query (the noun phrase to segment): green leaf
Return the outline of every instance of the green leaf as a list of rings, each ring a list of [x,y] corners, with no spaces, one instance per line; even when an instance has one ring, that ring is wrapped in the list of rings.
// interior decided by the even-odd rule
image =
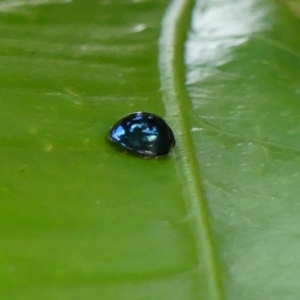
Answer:
[[[0,258],[0,299],[62,299],[152,300],[283,299],[296,299],[299,293],[298,232],[299,225],[297,197],[299,177],[299,46],[299,1],[245,0],[180,0],[168,1],[134,0],[0,0],[0,116],[2,125],[0,129],[0,229],[1,235]],[[106,140],[108,128],[123,115],[136,110],[150,111],[167,118],[175,132],[177,144],[172,154],[165,159],[151,160],[127,155],[111,147]]]
[[[186,78],[184,87],[182,83],[182,50],[177,50],[181,38],[173,34],[169,44],[177,45],[170,59],[162,57],[166,64],[164,82],[166,93],[166,103],[175,126],[186,136],[180,139],[182,152],[188,157],[187,161],[177,161],[182,170],[187,169],[186,180],[194,183],[194,190],[198,189],[197,180],[203,184],[206,204],[210,215],[214,243],[216,252],[222,272],[213,272],[215,284],[221,276],[224,289],[219,298],[234,299],[297,299],[299,292],[299,244],[297,240],[300,225],[298,203],[299,167],[299,81],[300,77],[299,60],[300,42],[299,38],[300,23],[298,17],[299,2],[289,1],[285,3],[270,1],[197,1],[192,14],[191,30],[185,48]],[[182,3],[174,1],[180,8],[174,9],[174,26],[181,27],[187,10],[191,11],[186,0],[186,8]],[[190,149],[188,128],[192,131],[193,153]],[[193,152],[196,157],[197,165],[194,171]],[[175,110],[180,111],[180,119],[175,116]],[[192,194],[189,198],[192,205],[195,201]],[[204,200],[198,195],[198,203]],[[190,103],[187,109],[185,103]]]

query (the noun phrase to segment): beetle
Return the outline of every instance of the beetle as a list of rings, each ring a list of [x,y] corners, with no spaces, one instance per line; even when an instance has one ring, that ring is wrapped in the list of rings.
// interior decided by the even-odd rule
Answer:
[[[166,122],[160,117],[152,113],[139,111],[127,115],[123,117],[113,125],[108,134],[108,140],[120,148],[125,150],[133,154],[148,157],[153,157],[153,158],[167,155],[175,145],[175,138],[172,130]]]

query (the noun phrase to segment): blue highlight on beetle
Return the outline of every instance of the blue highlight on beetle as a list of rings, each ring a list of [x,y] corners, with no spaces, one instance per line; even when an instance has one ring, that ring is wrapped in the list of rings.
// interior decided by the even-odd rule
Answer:
[[[132,154],[148,157],[153,157],[153,158],[167,155],[175,145],[175,140],[173,132],[167,123],[160,117],[154,114],[146,112],[136,112],[125,116],[118,121],[110,130],[108,136],[108,140],[120,148]]]

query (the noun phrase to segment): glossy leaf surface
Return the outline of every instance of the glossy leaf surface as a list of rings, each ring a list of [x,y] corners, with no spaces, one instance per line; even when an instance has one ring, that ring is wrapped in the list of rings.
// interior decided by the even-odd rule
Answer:
[[[299,220],[298,216],[299,154],[299,48],[299,7],[296,1],[246,0],[203,0],[199,2],[175,0],[172,4],[181,8],[166,11],[168,1],[28,0],[1,0],[0,5],[0,115],[1,119],[0,138],[0,226],[1,236],[0,259],[0,289],[2,299],[57,299],[158,300],[208,300],[297,299],[299,292]],[[125,155],[111,147],[106,140],[108,130],[118,118],[130,112],[139,110],[165,115],[179,141],[170,157],[160,160],[148,160]],[[175,41],[174,53],[163,48],[171,45]],[[170,101],[167,95],[176,95]],[[164,36],[169,29],[172,35]]]
[[[299,96],[300,68],[300,21],[296,14],[299,10],[299,2],[253,1],[200,1],[193,12],[192,31],[189,35],[186,52],[187,72],[187,83],[193,111],[191,118],[193,135],[206,196],[213,219],[212,223],[218,252],[222,266],[226,299],[297,299],[299,292],[299,279],[300,261],[298,257],[300,246],[297,238],[300,226],[298,198],[298,191],[300,176],[299,144],[300,138],[300,100]]]

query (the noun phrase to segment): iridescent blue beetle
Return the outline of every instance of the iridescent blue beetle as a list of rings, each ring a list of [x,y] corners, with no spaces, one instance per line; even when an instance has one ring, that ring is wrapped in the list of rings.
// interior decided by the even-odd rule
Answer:
[[[175,140],[173,132],[166,122],[160,117],[154,114],[145,112],[136,112],[125,116],[118,121],[110,130],[108,136],[109,141],[121,148],[133,154],[149,157],[159,157],[168,154],[175,145]]]

